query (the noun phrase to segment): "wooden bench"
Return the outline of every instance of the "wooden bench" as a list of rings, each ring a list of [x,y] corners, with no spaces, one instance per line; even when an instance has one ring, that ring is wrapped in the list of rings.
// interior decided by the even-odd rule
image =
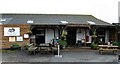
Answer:
[[[38,48],[39,47],[29,47],[28,49],[29,53],[31,53],[35,54],[35,53]]]
[[[102,54],[104,50],[105,51],[113,51],[114,54],[115,52],[115,55],[118,51],[118,46],[108,45],[98,45],[99,47],[99,53]]]

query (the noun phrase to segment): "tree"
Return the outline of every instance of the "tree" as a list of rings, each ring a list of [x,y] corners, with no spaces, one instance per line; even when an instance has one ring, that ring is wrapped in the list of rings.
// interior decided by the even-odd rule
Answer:
[[[93,42],[95,42],[96,44],[97,38],[97,34],[96,36],[97,32],[98,26],[94,25],[92,25],[88,28],[92,31],[93,36],[92,34]]]

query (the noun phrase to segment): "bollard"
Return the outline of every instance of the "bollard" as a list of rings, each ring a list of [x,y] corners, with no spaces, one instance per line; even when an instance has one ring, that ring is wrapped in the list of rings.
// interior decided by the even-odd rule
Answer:
[[[58,55],[55,55],[55,57],[59,57],[62,58],[62,55],[60,55],[60,45],[58,45]]]

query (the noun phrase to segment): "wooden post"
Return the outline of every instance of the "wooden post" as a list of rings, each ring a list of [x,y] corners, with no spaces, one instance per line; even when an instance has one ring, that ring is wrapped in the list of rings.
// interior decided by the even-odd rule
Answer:
[[[86,48],[86,39],[87,29],[85,29],[85,41],[84,39],[85,46]]]

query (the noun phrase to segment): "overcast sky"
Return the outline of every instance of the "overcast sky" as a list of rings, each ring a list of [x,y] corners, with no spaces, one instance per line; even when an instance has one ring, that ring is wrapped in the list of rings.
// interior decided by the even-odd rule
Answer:
[[[97,17],[97,18],[110,23],[117,23],[118,21],[118,3],[120,0],[0,0],[0,13],[34,13],[39,14],[37,13],[41,14],[39,13],[45,14],[43,13],[48,14],[89,14],[94,16]]]

